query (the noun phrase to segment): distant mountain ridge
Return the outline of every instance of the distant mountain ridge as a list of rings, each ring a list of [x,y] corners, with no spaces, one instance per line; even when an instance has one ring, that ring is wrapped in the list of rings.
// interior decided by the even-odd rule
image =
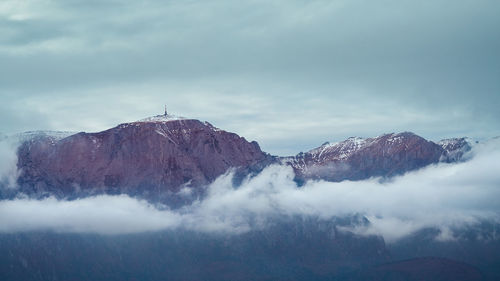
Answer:
[[[462,160],[464,154],[471,150],[471,144],[467,139],[461,138],[442,140],[436,144],[410,132],[393,133],[367,139],[352,137],[338,143],[325,143],[319,147],[292,157],[281,158],[282,163],[292,166],[298,178],[302,180],[313,179],[320,179],[329,181],[360,180],[372,177],[388,177],[401,174],[424,167],[430,164],[441,162],[454,162]]]
[[[159,115],[134,122],[121,124],[113,128],[98,133],[34,132],[22,133],[21,142],[17,152],[19,176],[17,180],[19,188],[16,192],[41,196],[52,195],[69,198],[98,194],[126,194],[161,202],[182,201],[179,191],[186,187],[190,196],[197,196],[203,193],[205,187],[230,169],[234,169],[240,178],[255,173],[272,164],[282,164],[291,166],[295,172],[297,182],[301,183],[311,179],[332,181],[359,180],[374,177],[390,177],[440,162],[460,162],[471,147],[470,140],[464,138],[450,139],[435,143],[409,132],[390,134],[365,139],[354,137],[338,143],[328,143],[304,153],[288,157],[279,157],[263,152],[256,141],[251,142],[235,134],[216,128],[207,122],[169,115]],[[12,196],[12,190],[10,195],[3,193],[2,197]]]

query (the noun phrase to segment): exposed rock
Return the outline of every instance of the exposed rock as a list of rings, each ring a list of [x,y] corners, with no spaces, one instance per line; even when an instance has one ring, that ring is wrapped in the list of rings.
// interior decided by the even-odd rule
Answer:
[[[236,184],[248,175],[258,173],[268,165],[279,162],[293,167],[298,183],[310,179],[320,179],[329,181],[360,180],[372,177],[389,177],[402,174],[440,161],[449,162],[460,161],[470,149],[469,141],[465,138],[444,140],[436,144],[412,133],[387,134],[378,137],[365,139],[354,137],[338,143],[325,143],[319,147],[296,156],[278,158],[262,152],[257,142],[249,142],[235,134],[218,129],[207,122],[168,115],[161,115],[122,125],[99,133],[83,133],[31,132],[21,136],[22,144],[18,151],[19,191],[33,195],[52,195],[71,198],[97,194],[125,194],[142,197],[149,200],[172,203],[188,202],[203,193],[204,187],[234,167],[236,172],[234,179]]]
[[[60,139],[45,135],[41,135],[24,142],[18,150],[18,167],[21,171],[18,182],[25,193],[40,193],[47,192],[61,196],[70,196],[85,193],[124,193],[132,195],[141,195],[150,198],[178,191],[185,187],[200,187],[209,183],[232,167],[248,167],[270,157],[262,151],[256,142],[249,142],[235,134],[218,129],[208,123],[195,120],[158,116],[154,119],[122,124],[114,128],[98,133],[79,133]]]
[[[443,139],[437,143],[445,150],[445,152],[440,160],[448,163],[455,162],[464,160],[464,155],[471,150],[472,146],[472,141],[467,138],[452,138],[448,139]]]
[[[353,137],[339,143],[326,143],[319,147],[308,152],[299,154],[294,157],[281,158],[281,162],[291,165],[295,171],[299,181],[310,179],[321,179],[329,181],[358,180],[379,176],[388,177],[401,174],[438,162],[445,151],[442,147],[434,143],[412,133],[406,132],[397,134],[388,134],[373,138],[364,139]]]

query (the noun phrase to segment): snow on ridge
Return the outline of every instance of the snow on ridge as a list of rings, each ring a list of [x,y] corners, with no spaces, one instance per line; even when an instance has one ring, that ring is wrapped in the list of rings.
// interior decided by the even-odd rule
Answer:
[[[215,132],[219,132],[224,131],[205,121],[203,122],[197,119],[183,117],[170,114],[165,114],[163,115],[158,115],[141,119],[133,122],[119,124],[116,128],[122,129],[132,127],[141,127],[143,123],[150,123],[154,124],[157,133],[164,136],[172,132],[176,131],[176,130],[185,135],[190,133],[190,127],[184,125],[190,125],[187,123],[183,123],[183,121],[197,121],[199,122],[211,130]],[[167,129],[162,127],[161,125],[173,121],[179,121],[181,125],[182,129]],[[162,129],[159,132],[158,129]]]
[[[403,141],[403,137],[399,135],[392,135],[386,140],[390,143],[401,143]]]
[[[358,137],[350,137],[345,141],[341,143],[340,144],[339,154],[338,157],[339,159],[343,159],[347,158],[353,153],[366,146],[368,142],[367,141],[366,139]]]
[[[350,141],[348,142],[353,144],[352,145],[356,146],[354,147],[359,147],[365,144],[366,143],[366,139],[359,137],[351,137],[346,140],[346,141]]]
[[[449,146],[452,145],[456,145],[456,144],[464,142],[471,146],[478,142],[468,137],[462,137],[460,138],[451,138],[443,139],[438,141],[437,144],[443,147]]]
[[[188,118],[169,114],[165,115],[158,115],[142,119],[135,122],[133,123],[140,122],[164,122],[180,120],[188,120]]]
[[[378,141],[385,139],[388,143],[393,144],[398,144],[402,143],[409,134],[413,135],[413,133],[407,132],[401,133],[393,133],[385,134],[372,138],[350,137],[345,140],[341,142],[332,142],[334,143],[327,142],[317,148],[313,149],[308,152],[314,159],[318,160],[322,159],[326,155],[332,159],[342,160],[350,157],[354,153],[375,143]]]
[[[15,135],[13,136],[19,138],[19,140],[23,141],[32,139],[38,136],[45,136],[50,137],[56,140],[60,140],[69,136],[76,134],[76,132],[66,131],[57,131],[43,130],[40,130],[36,131],[29,131],[21,133]]]
[[[469,150],[479,143],[479,141],[472,139],[468,137],[462,137],[460,138],[453,138],[443,139],[437,142],[437,144],[447,151],[450,152],[454,150],[459,150],[464,152]]]
[[[470,157],[469,153],[475,145],[479,143],[478,141],[475,141],[467,137],[460,138],[450,138],[441,140],[436,143],[443,148],[446,153],[441,157],[440,161],[448,162],[453,161],[460,161],[465,160]]]
[[[221,129],[214,126],[210,123],[206,121],[204,123],[205,127],[206,126],[213,130],[213,131],[217,132],[224,131],[222,130]]]
[[[309,151],[308,152],[308,153],[313,155],[317,155],[317,157],[321,157],[322,154],[330,148],[333,147],[335,147],[340,143],[336,142],[326,142],[320,146]]]
[[[344,159],[349,157],[353,153],[366,146],[370,144],[370,139],[366,139],[359,137],[351,137],[341,142],[332,142],[334,143],[327,142],[323,144],[323,145],[308,152],[314,159],[320,160],[325,153],[329,153],[333,152],[336,156],[335,159]]]
[[[172,121],[193,120],[199,121],[200,120],[185,117],[168,114],[166,115],[158,115],[150,117],[145,118],[128,124],[145,123],[162,123]],[[214,126],[210,123],[206,121],[201,123],[215,131],[222,131],[221,129]]]

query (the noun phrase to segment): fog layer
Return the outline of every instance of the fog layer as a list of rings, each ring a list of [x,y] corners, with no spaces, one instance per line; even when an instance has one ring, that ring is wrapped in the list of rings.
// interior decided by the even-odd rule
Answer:
[[[69,201],[50,198],[42,200],[22,199],[0,201],[0,232],[12,232],[42,230],[50,230],[60,232],[87,232],[105,234],[119,234],[179,228],[205,232],[240,233],[256,229],[263,229],[277,218],[311,216],[326,220],[338,217],[360,214],[369,219],[370,224],[342,228],[361,235],[381,235],[389,242],[397,240],[416,231],[430,227],[439,229],[441,233],[438,239],[454,239],[452,230],[467,226],[473,226],[485,220],[498,222],[500,217],[500,143],[498,139],[473,147],[471,161],[455,164],[438,164],[388,180],[374,178],[362,181],[347,181],[336,183],[321,181],[309,181],[299,188],[293,180],[294,174],[290,167],[277,165],[268,167],[258,175],[247,179],[238,188],[232,185],[233,174],[229,172],[219,178],[208,187],[206,197],[178,210],[171,210],[154,206],[145,201],[125,196],[111,196],[105,195]]]

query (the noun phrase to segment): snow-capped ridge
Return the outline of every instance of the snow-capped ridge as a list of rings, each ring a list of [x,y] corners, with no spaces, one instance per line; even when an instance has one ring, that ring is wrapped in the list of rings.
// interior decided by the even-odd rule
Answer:
[[[466,160],[467,158],[466,156],[473,146],[479,142],[475,141],[467,137],[463,137],[461,138],[450,138],[441,140],[436,143],[441,146],[445,151],[446,153],[442,156],[440,160],[444,162],[455,162],[461,160]]]
[[[13,135],[12,137],[17,138],[21,141],[25,141],[38,137],[49,137],[54,139],[55,140],[60,140],[62,139],[70,136],[76,134],[76,132],[68,131],[60,131],[42,130],[38,130],[36,131],[29,131]]]
[[[468,137],[462,137],[460,138],[451,138],[443,139],[437,142],[437,144],[438,144],[444,148],[461,144],[467,144],[470,146],[472,146],[478,143],[480,143],[479,142]]]
[[[333,143],[327,142],[322,145],[303,154],[281,160],[286,164],[291,165],[300,181],[311,179],[319,179],[332,181],[353,180],[358,180],[376,176],[388,177],[404,173],[434,163],[438,163],[445,152],[441,146],[410,132],[384,134],[373,138],[350,137],[343,141]],[[452,161],[459,156],[446,161]]]
[[[137,121],[133,122],[133,123],[152,122],[165,122],[181,120],[189,120],[189,118],[174,115],[170,114],[164,114],[162,115],[158,115],[141,119]]]
[[[167,130],[169,129],[160,125],[162,124],[169,123],[175,121],[180,121],[182,126],[187,125],[187,123],[181,123],[184,121],[193,121],[198,122],[202,124],[213,131],[217,132],[224,131],[217,127],[216,127],[207,121],[202,121],[197,119],[184,117],[182,116],[178,116],[170,114],[164,114],[162,115],[158,115],[145,118],[133,122],[120,124],[116,127],[123,129],[129,127],[140,127],[143,123],[151,124],[151,123],[156,125],[156,128],[162,128],[162,130]]]

